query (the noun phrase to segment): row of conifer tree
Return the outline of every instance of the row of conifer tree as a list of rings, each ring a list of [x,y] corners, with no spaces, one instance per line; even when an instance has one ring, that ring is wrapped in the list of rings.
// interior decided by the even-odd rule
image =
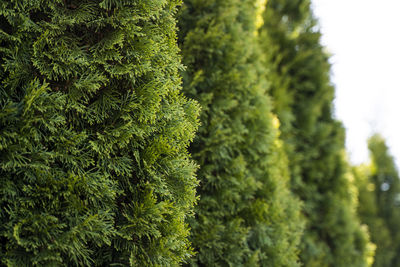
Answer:
[[[400,210],[400,184],[396,168],[383,139],[377,135],[370,139],[371,164],[353,167],[348,164],[344,150],[344,127],[333,117],[334,88],[331,83],[329,57],[320,42],[321,35],[308,0],[188,0],[182,3],[178,0],[2,0],[0,7],[0,266],[241,266],[304,267],[400,266]]]

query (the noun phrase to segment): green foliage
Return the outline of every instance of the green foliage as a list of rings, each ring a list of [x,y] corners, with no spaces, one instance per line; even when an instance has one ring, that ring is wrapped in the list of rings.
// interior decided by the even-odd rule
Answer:
[[[198,106],[181,95],[179,71],[182,67],[177,52],[174,15],[178,1],[58,0],[19,0],[15,1],[0,1],[0,98],[0,260],[3,265],[18,266],[174,266],[188,258],[192,252],[187,239],[188,229],[185,221],[193,206],[197,181],[194,175],[196,165],[188,158],[187,147],[197,127]]]
[[[224,1],[210,0],[187,0],[182,9],[179,22],[180,30],[179,34],[184,63],[188,69],[183,73],[185,93],[200,102],[202,107],[200,131],[189,150],[200,165],[198,176],[200,180],[200,199],[196,211],[196,218],[190,221],[192,242],[197,254],[189,263],[193,266],[298,266],[297,247],[303,224],[299,217],[299,202],[293,197],[288,189],[288,177],[286,156],[278,139],[277,121],[271,114],[271,102],[265,91],[266,85],[262,63],[263,57],[258,48],[256,32],[256,21],[257,17],[256,0],[228,0]]]
[[[320,43],[320,34],[310,9],[310,0],[269,0],[264,16],[264,25],[260,31],[261,44],[267,57],[266,65],[268,70],[267,76],[271,85],[270,93],[274,101],[274,109],[282,124],[281,130],[289,160],[293,191],[305,202],[303,212],[307,220],[305,233],[301,245],[301,261],[306,267],[339,266],[367,266],[369,252],[368,236],[365,230],[361,227],[356,215],[356,197],[350,188],[354,188],[348,174],[349,170],[344,155],[344,130],[340,123],[334,120],[332,113],[332,105],[334,89],[329,80],[330,68],[328,57]]]
[[[360,192],[359,197],[360,204],[358,211],[361,219],[363,223],[367,224],[370,231],[372,241],[376,246],[376,252],[373,266],[380,267],[397,267],[400,263],[398,257],[400,250],[400,189],[400,185],[399,176],[392,156],[391,156],[383,138],[378,135],[374,135],[369,140],[369,146],[371,161],[371,166],[359,166],[353,170],[357,179],[357,183]]]

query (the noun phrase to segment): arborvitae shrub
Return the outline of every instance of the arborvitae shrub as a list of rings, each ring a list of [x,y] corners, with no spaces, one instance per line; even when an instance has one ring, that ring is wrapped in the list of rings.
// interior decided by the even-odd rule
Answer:
[[[184,62],[188,69],[183,73],[184,81],[184,92],[199,101],[202,107],[201,117],[201,126],[190,151],[201,167],[198,172],[200,182],[199,195],[200,199],[196,211],[196,217],[189,222],[192,229],[191,239],[197,254],[191,261],[191,266],[297,266],[297,246],[302,226],[299,216],[299,204],[287,189],[288,178],[287,165],[271,110],[271,103],[265,91],[266,83],[263,75],[262,57],[258,49],[255,23],[257,16],[256,1],[248,0],[205,1],[187,0],[181,10],[179,22],[180,31],[179,36]]]
[[[367,165],[360,165],[353,168],[353,175],[355,179],[358,191],[359,192],[358,197],[359,205],[357,209],[358,214],[362,223],[366,225],[370,234],[371,240],[375,249],[375,253],[373,261],[373,266],[390,266],[389,263],[393,256],[393,251],[391,250],[392,244],[391,236],[386,224],[378,214],[378,210],[375,192],[375,184],[370,180],[371,176],[371,166]]]
[[[274,109],[282,124],[282,135],[290,164],[292,187],[294,191],[304,202],[303,212],[307,220],[305,232],[301,244],[301,258],[303,265],[309,267],[336,266],[366,266],[368,236],[361,227],[355,213],[356,205],[356,198],[350,189],[352,185],[347,164],[344,157],[344,130],[341,124],[334,119],[332,113],[332,105],[334,89],[329,80],[330,68],[328,57],[320,43],[320,34],[312,14],[309,0],[269,0],[264,15],[264,25],[260,32],[260,41],[267,58],[266,66],[271,87],[270,93],[274,101]]]
[[[181,67],[176,40],[175,16],[177,1],[68,0],[46,1],[0,1],[0,259],[2,264],[10,266],[167,266],[176,265],[189,257],[191,250],[187,239],[188,229],[185,221],[193,206],[197,181],[194,176],[196,165],[189,159],[187,148],[197,126],[198,107],[195,102],[186,100],[180,93],[181,80],[178,72]]]
[[[390,153],[385,141],[381,136],[376,134],[369,139],[368,145],[370,152],[371,162],[369,166],[358,166],[354,171],[359,189],[360,193],[359,197],[360,205],[358,209],[359,214],[363,223],[367,224],[370,230],[371,240],[376,246],[376,250],[374,264],[375,267],[399,267],[400,239],[400,184],[398,172],[396,168],[394,160]]]

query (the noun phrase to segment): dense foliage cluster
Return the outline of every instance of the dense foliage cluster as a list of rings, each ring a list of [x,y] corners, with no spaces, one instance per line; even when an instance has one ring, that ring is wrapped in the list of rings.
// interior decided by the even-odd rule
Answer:
[[[180,14],[180,41],[184,60],[187,70],[183,73],[185,93],[190,97],[198,100],[202,107],[201,117],[201,126],[190,151],[200,166],[198,173],[200,184],[199,191],[200,199],[196,211],[196,216],[191,222],[193,247],[199,252],[191,262],[192,266],[297,266],[297,246],[302,226],[299,216],[299,206],[288,190],[287,164],[271,111],[271,102],[266,93],[266,86],[263,67],[256,37],[256,20],[257,16],[256,1],[227,0],[223,1],[213,0],[207,1],[187,0]]]
[[[372,241],[376,246],[376,250],[374,264],[375,267],[396,267],[400,265],[400,260],[398,256],[400,252],[400,184],[398,172],[393,159],[382,137],[378,135],[373,135],[369,141],[369,147],[371,159],[370,166],[363,165],[354,168],[354,172],[359,190],[359,206],[358,211],[362,222],[368,225]]]
[[[348,173],[348,167],[344,157],[344,130],[340,123],[333,118],[332,105],[334,90],[329,80],[330,67],[326,53],[320,43],[320,34],[310,9],[309,0],[270,0],[264,16],[264,22],[260,40],[268,57],[267,65],[269,69],[267,75],[271,84],[271,93],[275,105],[274,109],[282,123],[282,132],[290,164],[293,191],[304,201],[304,214],[306,218],[306,228],[301,244],[301,261],[306,267],[337,266],[367,266],[368,237],[357,219],[355,197],[350,190],[352,185]]]
[[[400,264],[400,181],[394,162],[383,139],[376,135],[369,141],[372,164],[350,168],[344,153],[344,128],[333,116],[334,88],[331,84],[329,57],[320,43],[320,33],[308,0],[186,0],[178,0],[0,0],[0,266],[176,266],[367,267],[396,267]]]
[[[176,40],[175,25],[176,1],[127,1],[109,0],[99,1],[87,0],[29,1],[0,1],[0,83],[0,207],[0,257],[2,264],[13,266],[83,266],[127,266],[174,265],[189,257],[191,250],[187,240],[188,230],[185,220],[194,203],[197,181],[194,176],[196,165],[188,158],[187,147],[197,127],[198,105],[181,95],[179,71],[181,67]]]

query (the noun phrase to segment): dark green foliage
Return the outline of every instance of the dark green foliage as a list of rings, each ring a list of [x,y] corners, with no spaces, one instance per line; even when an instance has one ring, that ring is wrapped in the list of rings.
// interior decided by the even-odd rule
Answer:
[[[194,187],[198,184],[193,174],[197,166],[188,159],[187,147],[196,130],[198,108],[195,102],[186,100],[180,93],[180,79],[178,72],[181,67],[176,43],[174,15],[178,1],[56,0],[19,0],[15,1],[0,1],[0,258],[2,264],[10,266],[169,266],[176,265],[189,257],[191,250],[187,240],[188,228],[185,224],[186,216],[191,211],[195,198]]]
[[[380,267],[395,267],[400,266],[400,260],[398,256],[400,252],[400,185],[399,176],[392,156],[391,156],[383,138],[378,135],[374,135],[369,140],[369,147],[371,159],[371,166],[358,166],[354,171],[359,189],[360,193],[359,198],[360,205],[358,211],[361,219],[363,223],[367,224],[371,235],[371,240],[376,246],[375,260],[373,266]]]
[[[184,76],[184,90],[187,94],[200,102],[202,109],[199,133],[189,150],[200,165],[198,176],[200,180],[199,201],[196,211],[196,218],[190,221],[193,245],[197,253],[191,262],[191,266],[298,266],[297,255],[297,247],[303,222],[299,219],[299,205],[288,190],[287,160],[278,137],[277,125],[274,126],[274,118],[271,114],[271,103],[265,91],[266,85],[261,55],[258,48],[255,23],[257,16],[255,1],[249,0],[186,0],[180,15],[180,40],[184,62],[188,66]]]
[[[310,9],[310,2],[306,0],[269,0],[264,17],[264,25],[260,31],[263,50],[267,56],[266,65],[269,71],[267,75],[271,84],[270,92],[275,104],[274,109],[282,124],[281,131],[290,164],[291,178],[293,190],[304,202],[304,214],[307,220],[305,233],[301,243],[301,261],[306,267],[340,266],[367,266],[368,246],[368,237],[358,221],[355,213],[356,198],[350,189],[352,185],[344,155],[344,128],[333,118],[332,109],[334,89],[329,80],[330,68],[328,57],[320,43],[320,34]]]

